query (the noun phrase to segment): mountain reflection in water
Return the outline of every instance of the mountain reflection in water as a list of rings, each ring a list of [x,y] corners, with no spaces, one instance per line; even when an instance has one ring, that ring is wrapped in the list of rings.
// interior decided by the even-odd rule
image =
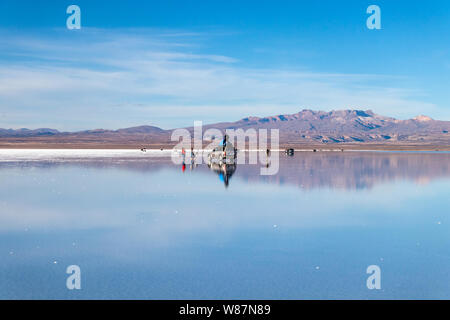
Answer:
[[[294,156],[290,156],[280,153],[279,158],[280,164],[278,173],[274,175],[260,176],[261,164],[253,165],[246,164],[234,165],[213,165],[189,163],[180,170],[186,174],[194,173],[216,173],[227,188],[232,176],[248,183],[266,183],[282,185],[294,185],[304,189],[328,188],[350,190],[369,189],[380,183],[384,183],[397,180],[406,180],[413,181],[419,184],[425,184],[435,179],[450,177],[450,153],[372,152],[319,152],[315,153],[307,152],[296,152]],[[69,165],[96,168],[112,168],[150,173],[164,169],[178,170],[169,158],[157,158],[141,159],[113,159],[55,162],[12,162],[0,163],[0,169],[12,166],[50,168]]]

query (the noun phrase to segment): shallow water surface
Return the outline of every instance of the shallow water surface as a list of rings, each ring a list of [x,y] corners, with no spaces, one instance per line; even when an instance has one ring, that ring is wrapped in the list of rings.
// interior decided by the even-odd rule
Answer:
[[[76,161],[16,161],[0,162],[0,299],[7,299],[88,299],[93,298],[146,299],[369,299],[450,298],[450,153],[297,152],[294,157],[280,156],[280,171],[274,176],[259,176],[260,165],[239,165],[224,172],[206,165],[180,167],[173,164],[168,158],[80,160]],[[66,267],[77,264],[81,268],[82,290],[66,289]],[[369,290],[366,285],[368,265],[378,265],[381,270],[381,290]]]

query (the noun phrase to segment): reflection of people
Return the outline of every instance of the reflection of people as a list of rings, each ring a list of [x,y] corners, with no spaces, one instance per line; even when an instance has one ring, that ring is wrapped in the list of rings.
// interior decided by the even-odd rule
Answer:
[[[217,173],[218,173],[219,179],[224,182],[225,187],[228,187],[229,183],[229,181],[234,173],[236,169],[236,165],[234,164],[224,164],[220,165],[216,164],[212,164],[211,163],[210,168]]]
[[[229,181],[231,177],[234,173],[236,169],[236,166],[234,165],[230,165],[224,164],[222,167],[223,172],[224,176],[224,181],[225,187],[228,187],[229,183]]]
[[[185,172],[186,166],[185,164],[186,152],[184,148],[183,147],[181,152],[182,156],[182,172]]]
[[[227,170],[227,166],[225,163],[222,168],[224,176],[224,183],[227,188],[229,184],[229,179],[232,174],[233,173],[228,174]]]

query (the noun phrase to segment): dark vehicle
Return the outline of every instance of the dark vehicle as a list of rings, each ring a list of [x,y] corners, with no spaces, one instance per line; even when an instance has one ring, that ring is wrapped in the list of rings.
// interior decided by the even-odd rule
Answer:
[[[294,154],[294,149],[290,148],[285,150],[285,154],[289,156],[293,156]]]

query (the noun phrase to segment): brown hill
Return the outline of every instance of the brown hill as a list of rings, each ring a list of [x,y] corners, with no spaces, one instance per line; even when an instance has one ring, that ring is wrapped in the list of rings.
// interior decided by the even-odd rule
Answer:
[[[304,110],[294,114],[263,117],[248,117],[235,122],[217,123],[204,126],[204,130],[211,128],[216,128],[223,131],[227,129],[279,129],[281,145],[300,146],[304,145],[320,147],[326,145],[340,147],[366,144],[379,145],[433,146],[450,147],[450,121],[438,121],[422,115],[409,120],[399,120],[394,118],[378,115],[369,110],[341,110],[326,112],[322,111]],[[62,132],[52,129],[0,129],[0,147],[75,147],[116,148],[154,147],[171,146],[176,143],[170,141],[172,130],[165,130],[152,126],[140,126],[115,130],[108,130],[100,129],[75,132]]]

